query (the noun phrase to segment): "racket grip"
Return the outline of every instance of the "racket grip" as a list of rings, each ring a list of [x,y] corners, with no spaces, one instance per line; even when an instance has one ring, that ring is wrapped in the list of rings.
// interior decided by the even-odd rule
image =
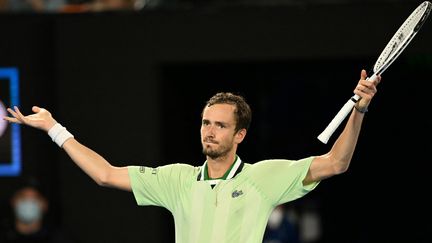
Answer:
[[[367,80],[372,82],[373,81],[377,78],[377,76],[375,72],[374,74],[366,79]]]
[[[336,115],[333,119],[325,129],[318,137],[318,138],[322,143],[327,144],[328,141],[331,136],[341,123],[352,110],[355,104],[355,103],[354,99],[349,99]]]

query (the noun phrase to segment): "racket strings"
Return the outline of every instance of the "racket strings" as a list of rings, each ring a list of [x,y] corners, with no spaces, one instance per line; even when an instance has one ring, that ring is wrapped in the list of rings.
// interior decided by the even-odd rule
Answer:
[[[386,67],[390,65],[392,61],[396,59],[396,58],[408,44],[412,39],[426,19],[431,9],[431,3],[426,1],[419,6],[417,8],[405,21],[397,31],[391,39],[380,55],[374,67],[374,72],[382,72]]]
[[[374,75],[379,75],[383,73],[403,51],[416,34],[427,18],[431,9],[431,2],[426,1],[419,5],[416,9],[405,21],[389,42],[380,55],[374,66]],[[361,97],[357,95],[355,95],[349,99],[336,115],[325,129],[318,137],[321,142],[326,143],[330,137],[341,123],[352,110],[353,106]]]

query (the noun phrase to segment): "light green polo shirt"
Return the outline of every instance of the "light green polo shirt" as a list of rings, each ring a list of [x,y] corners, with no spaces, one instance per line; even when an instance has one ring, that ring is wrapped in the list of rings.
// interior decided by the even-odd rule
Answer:
[[[260,161],[254,164],[243,163],[238,156],[226,179],[215,180],[209,180],[206,174],[206,162],[203,166],[197,167],[185,164],[173,164],[153,168],[141,166],[129,166],[128,170],[131,182],[132,190],[138,205],[152,205],[164,207],[172,213],[175,221],[175,234],[176,243],[247,243],[262,243],[264,233],[269,216],[275,206],[300,198],[315,188],[320,183],[318,182],[303,186],[302,182],[307,173],[313,157],[297,160],[281,160],[277,159]],[[213,189],[210,182],[214,185]]]

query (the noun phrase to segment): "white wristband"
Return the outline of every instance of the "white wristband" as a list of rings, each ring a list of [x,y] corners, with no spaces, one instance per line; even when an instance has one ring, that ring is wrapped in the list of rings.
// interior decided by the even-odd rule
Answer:
[[[62,147],[62,146],[67,139],[75,137],[71,134],[71,133],[67,131],[67,129],[60,124],[58,123],[56,123],[53,127],[49,129],[48,134],[55,143],[60,147]]]

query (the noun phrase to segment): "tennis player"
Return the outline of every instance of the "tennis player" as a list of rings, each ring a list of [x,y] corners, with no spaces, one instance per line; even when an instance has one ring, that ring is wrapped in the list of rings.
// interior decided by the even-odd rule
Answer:
[[[217,93],[208,100],[202,112],[201,137],[202,151],[206,158],[202,166],[196,167],[185,164],[172,164],[153,168],[142,166],[115,167],[97,153],[78,142],[70,132],[53,118],[48,110],[36,106],[32,107],[34,114],[24,116],[17,107],[7,109],[12,116],[3,118],[10,122],[24,124],[44,130],[59,146],[63,148],[73,161],[99,185],[111,187],[133,192],[138,205],[152,205],[164,207],[173,214],[175,222],[176,243],[232,243],[246,242],[251,243],[261,243],[269,215],[276,206],[302,197],[315,188],[321,180],[345,172],[348,168],[354,152],[364,115],[371,100],[377,91],[376,86],[381,78],[373,82],[366,80],[366,71],[362,70],[360,79],[353,92],[361,97],[354,108],[344,129],[329,152],[323,155],[296,160],[270,159],[251,164],[243,162],[237,154],[238,145],[244,140],[251,121],[251,110],[243,97],[230,93]]]

